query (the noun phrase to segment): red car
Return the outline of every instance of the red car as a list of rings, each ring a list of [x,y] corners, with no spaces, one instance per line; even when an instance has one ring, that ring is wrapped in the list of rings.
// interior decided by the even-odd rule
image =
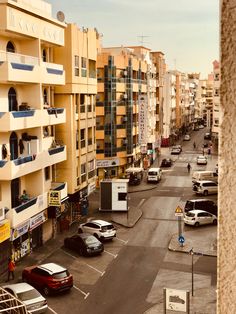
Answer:
[[[55,292],[59,292],[71,289],[73,286],[73,278],[66,268],[54,263],[46,263],[48,264],[30,266],[25,268],[22,273],[22,280],[30,284],[39,290],[43,291],[45,295],[49,295],[51,293]]]

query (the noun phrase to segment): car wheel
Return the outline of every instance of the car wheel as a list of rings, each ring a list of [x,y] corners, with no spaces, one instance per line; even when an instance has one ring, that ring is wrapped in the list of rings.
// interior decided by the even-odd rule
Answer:
[[[195,225],[195,227],[198,227],[199,226],[199,222],[196,222]]]
[[[84,232],[83,231],[80,227],[78,230],[79,235],[80,234]]]
[[[217,220],[215,218],[213,221],[213,225],[217,225]]]
[[[46,285],[43,289],[43,292],[45,296],[48,296],[50,293],[50,291],[48,287]]]

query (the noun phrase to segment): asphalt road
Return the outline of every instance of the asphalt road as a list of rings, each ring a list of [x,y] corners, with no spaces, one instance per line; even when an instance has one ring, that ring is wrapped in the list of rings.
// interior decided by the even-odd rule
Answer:
[[[214,169],[218,157],[211,157],[207,166],[197,166],[195,159],[200,152],[193,150],[193,139],[201,149],[202,141],[202,134],[206,130],[202,130],[192,133],[192,141],[183,143],[183,151],[180,156],[172,156],[175,160],[174,164],[170,169],[163,171],[163,177],[153,190],[131,194],[133,201],[138,203],[145,198],[145,202],[142,205],[143,216],[131,230],[118,226],[117,238],[105,244],[105,252],[100,256],[89,258],[83,258],[70,251],[66,251],[63,247],[52,254],[46,262],[53,261],[68,267],[74,277],[74,286],[70,293],[48,298],[49,309],[48,313],[60,314],[64,313],[95,314],[143,314],[155,305],[163,303],[163,287],[174,287],[178,284],[181,288],[191,290],[191,257],[186,254],[168,251],[168,245],[172,235],[179,230],[174,212],[177,206],[182,206],[187,199],[196,198],[191,189],[191,175],[187,171],[187,162],[191,162],[192,172],[196,169]],[[203,284],[207,287],[216,285],[216,258],[212,257],[198,256],[194,258],[195,285],[196,289]],[[199,227],[199,233],[202,228],[217,228],[214,226]],[[211,198],[216,200],[216,196],[208,196]],[[188,229],[192,227],[183,227]]]

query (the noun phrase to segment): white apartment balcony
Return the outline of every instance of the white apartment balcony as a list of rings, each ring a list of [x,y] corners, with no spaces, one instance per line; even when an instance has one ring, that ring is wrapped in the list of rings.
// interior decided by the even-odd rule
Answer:
[[[22,111],[0,112],[0,132],[6,132],[31,128],[43,126],[47,126],[60,124],[66,122],[66,110],[63,108],[52,108],[39,110],[31,108],[31,109]]]
[[[43,194],[35,196],[30,196],[30,199],[26,201],[14,208],[10,209],[6,216],[11,222],[11,228],[13,229],[24,222],[28,220],[32,217],[40,213],[45,209],[46,209],[48,204],[48,200],[47,193],[43,193]]]
[[[42,62],[39,58],[27,55],[25,55],[3,51],[0,51],[0,82],[38,83],[62,85],[66,84],[65,83],[65,73],[62,65],[51,63]]]
[[[33,172],[37,171],[41,169],[61,162],[66,160],[66,146],[61,144],[57,145],[52,137],[44,138],[41,142],[37,139],[31,140],[29,144],[30,146],[28,149],[31,153],[25,156],[22,156],[14,160],[0,160],[0,182],[5,180],[9,181],[19,177],[21,177]],[[41,151],[38,147],[42,146]]]
[[[62,203],[68,196],[67,187],[67,182],[52,182],[51,185],[51,190],[58,191],[60,191],[60,197]]]

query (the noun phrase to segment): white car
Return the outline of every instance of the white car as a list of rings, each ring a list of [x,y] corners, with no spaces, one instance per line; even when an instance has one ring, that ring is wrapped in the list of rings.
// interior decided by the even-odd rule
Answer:
[[[197,157],[197,165],[207,165],[207,157],[203,155],[201,155]]]
[[[186,134],[184,137],[184,141],[189,141],[191,139],[190,135]]]
[[[212,224],[216,225],[217,223],[217,217],[214,215],[208,212],[201,210],[192,210],[185,213],[184,218],[184,223],[188,225],[191,225],[196,227],[200,225],[207,224]]]
[[[206,196],[209,194],[217,194],[218,192],[218,183],[213,181],[208,181],[204,180],[206,181],[195,181],[193,184],[193,191],[197,194],[202,194]]]
[[[25,304],[27,309],[28,313],[34,314],[38,314],[46,312],[48,308],[47,301],[36,289],[27,283],[15,283],[17,284],[5,285],[3,288],[15,297]]]
[[[90,221],[79,225],[78,232],[78,233],[82,233],[84,232],[92,234],[100,240],[113,239],[116,235],[116,229],[113,225],[112,223],[102,220],[92,220]]]

